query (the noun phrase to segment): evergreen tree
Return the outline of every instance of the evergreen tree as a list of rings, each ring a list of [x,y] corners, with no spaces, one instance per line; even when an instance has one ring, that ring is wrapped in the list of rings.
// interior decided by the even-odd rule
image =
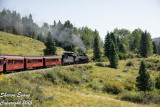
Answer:
[[[160,56],[160,41],[158,44],[158,53]]]
[[[120,43],[119,50],[119,52],[126,53],[125,47],[124,47],[123,43]]]
[[[100,59],[101,58],[101,54],[99,44],[98,36],[96,36],[94,40],[94,59]]]
[[[56,47],[55,42],[52,38],[51,32],[49,32],[47,37],[46,40],[46,44],[45,42],[46,48],[44,51],[45,55],[55,55],[56,53]]]
[[[152,80],[151,80],[149,72],[147,72],[147,68],[145,62],[143,61],[142,60],[139,71],[139,75],[136,79],[138,89],[141,91],[151,91],[152,89]]]
[[[140,47],[140,53],[142,57],[147,57],[152,55],[153,51],[153,49],[151,37],[149,33],[148,34],[146,30],[145,33],[142,33]]]
[[[110,54],[111,50],[110,52],[111,44],[111,38],[109,33],[107,33],[107,35],[105,37],[104,52],[104,55],[108,57],[109,59]]]
[[[119,51],[116,38],[114,33],[110,33],[110,36],[115,45],[115,48],[118,53]]]
[[[42,34],[43,33],[39,33],[37,37],[37,41],[38,40],[42,42],[45,43],[45,39]]]
[[[156,82],[155,87],[158,89],[160,89],[160,73],[156,79]]]
[[[152,42],[153,46],[153,54],[157,54],[158,52],[157,46],[155,42],[155,41]]]
[[[118,60],[119,60],[116,49],[115,48],[115,43],[114,45],[113,41],[111,41],[111,46],[109,59],[110,61],[110,66],[113,68],[118,68]]]

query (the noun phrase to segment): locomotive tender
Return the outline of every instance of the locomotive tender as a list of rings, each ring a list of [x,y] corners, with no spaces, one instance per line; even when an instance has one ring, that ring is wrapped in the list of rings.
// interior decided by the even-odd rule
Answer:
[[[44,67],[58,65],[68,65],[73,64],[88,63],[89,61],[87,56],[85,55],[78,55],[72,52],[63,52],[65,53],[61,56],[24,56],[8,55],[0,55],[0,73],[3,72],[15,70],[20,70],[25,69],[23,70],[30,68]]]

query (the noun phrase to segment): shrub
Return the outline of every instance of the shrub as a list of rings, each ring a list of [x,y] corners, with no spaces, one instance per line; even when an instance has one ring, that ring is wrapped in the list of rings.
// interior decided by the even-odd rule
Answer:
[[[128,60],[130,58],[131,59],[135,58],[135,55],[133,53],[129,53],[127,56]]]
[[[133,62],[130,61],[126,63],[126,66],[134,66]]]
[[[4,80],[5,76],[3,73],[1,76],[0,74],[0,82]]]
[[[92,88],[94,87],[92,86],[94,86],[92,82],[88,84],[87,87]]]
[[[154,91],[143,93],[145,92],[141,92],[129,91],[125,91],[121,93],[120,98],[121,100],[130,101],[136,103],[153,103],[160,104],[160,93],[159,92],[154,90]]]
[[[94,83],[92,89],[95,90],[100,90],[100,86],[98,84]]]
[[[128,72],[130,70],[126,70],[126,69],[121,72]]]
[[[156,79],[155,87],[158,89],[160,89],[160,73],[159,75]]]
[[[40,87],[38,83],[34,83],[34,85],[30,82],[31,78],[33,79],[37,77],[34,73],[34,75],[30,73],[24,73],[22,74],[16,74],[10,77],[3,79],[4,80],[0,82],[0,93],[11,93],[17,95],[17,93],[21,92],[23,94],[27,94],[31,96],[27,97],[2,97],[0,98],[1,102],[3,100],[10,102],[10,101],[14,102],[12,101],[16,101],[20,100],[18,101],[29,100],[33,102],[31,103],[35,105],[33,106],[40,106],[40,104],[41,104],[45,101],[49,100],[47,96],[43,93],[43,89]],[[28,77],[24,75],[28,75],[30,76],[29,80],[28,80],[23,77]],[[50,100],[53,99],[53,96],[51,99],[51,95],[50,97]],[[44,83],[46,82],[42,80]],[[23,75],[25,76],[22,76]]]
[[[125,89],[129,90],[130,91],[134,89],[136,89],[136,84],[135,86],[136,83],[135,78],[131,77],[128,77],[125,81],[124,85]]]
[[[121,92],[120,98],[121,100],[130,101],[136,103],[142,103],[144,100],[143,96],[139,93],[134,91],[129,91],[131,92],[125,91],[122,93]]]
[[[98,62],[103,62],[108,61],[108,58],[106,57],[99,57],[101,58],[97,59],[92,58],[93,61]]]
[[[61,83],[64,84],[78,85],[82,83],[91,81],[90,77],[84,72],[86,70],[90,68],[92,68],[92,66],[77,66],[73,67],[64,69],[62,67],[58,67],[50,71],[45,72],[44,75],[45,78],[55,84]]]
[[[106,66],[102,63],[97,63],[95,65],[100,67],[104,67]]]
[[[58,76],[56,72],[51,71],[47,71],[44,75],[44,76],[47,80],[52,82],[52,83],[56,84],[60,83],[56,80],[58,80]]]
[[[104,85],[103,90],[105,92],[111,93],[110,92],[114,94],[118,94],[122,91],[124,87],[118,82],[108,82]]]
[[[160,61],[156,59],[147,59],[146,62],[147,68],[149,68],[151,70],[155,70],[159,71],[160,69],[160,62],[159,64]]]
[[[119,52],[118,55],[120,60],[128,59],[127,58],[127,57],[125,53],[123,53]]]
[[[136,85],[133,83],[126,82],[125,85],[125,89],[129,90],[130,92],[131,90],[136,88]]]
[[[156,59],[146,59],[145,61],[147,62],[158,63],[160,62],[160,60]]]

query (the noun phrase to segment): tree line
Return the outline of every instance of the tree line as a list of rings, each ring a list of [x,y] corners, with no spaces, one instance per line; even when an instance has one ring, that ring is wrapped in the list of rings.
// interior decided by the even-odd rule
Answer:
[[[146,58],[152,55],[153,54],[160,54],[160,41],[159,44],[151,39],[151,34],[147,31],[143,31],[140,29],[136,29],[132,32],[128,31],[130,30],[122,29],[114,29],[114,31],[112,32],[108,32],[106,36],[105,35],[104,48],[104,56],[108,58],[110,62],[110,66],[113,68],[117,68],[118,66],[118,60],[121,59],[125,59],[127,58],[127,54],[129,53],[134,54],[138,55],[140,57],[144,57]],[[99,46],[98,39],[95,38],[94,43],[94,59],[100,59],[102,56],[100,49],[99,51]],[[128,55],[129,56],[130,54]]]
[[[104,52],[104,56],[110,57],[109,55],[109,51],[111,46],[115,48],[116,54],[118,55],[119,59],[125,59],[126,57],[126,53],[132,52],[133,53],[147,57],[151,55],[153,50],[154,55],[155,54],[160,54],[160,42],[155,42],[151,43],[151,39],[150,34],[148,31],[144,32],[140,29],[136,29],[132,32],[126,29],[115,29],[111,32],[108,32],[105,38],[104,44],[101,39],[97,30],[93,30],[87,27],[88,26],[84,27],[78,28],[74,26],[73,25],[69,20],[62,23],[59,20],[58,22],[54,21],[52,25],[47,24],[49,23],[45,23],[41,26],[39,26],[33,21],[31,13],[29,16],[27,16],[21,17],[21,15],[15,11],[12,11],[4,9],[0,13],[0,31],[3,31],[19,35],[23,35],[40,41],[45,43],[47,47],[53,47],[48,45],[50,45],[54,42],[51,42],[47,43],[49,39],[50,40],[54,41],[55,46],[58,46],[63,48],[67,51],[75,51],[82,52],[82,50],[81,49],[77,49],[74,43],[73,42],[73,38],[76,37],[80,38],[82,41],[86,50],[92,49],[99,48],[99,50],[93,50],[95,55],[94,59],[99,59],[103,56],[101,53],[100,49],[104,47]],[[147,46],[141,44],[145,44],[145,41],[142,39],[146,40],[147,42],[151,46],[149,50]],[[95,42],[96,39],[98,42],[98,46]],[[46,50],[44,51],[48,53],[49,51],[47,52]],[[148,37],[148,38],[145,39],[145,37]],[[140,38],[144,37],[143,39]],[[71,36],[74,35],[76,36]]]
[[[103,47],[103,43],[101,39],[97,30],[92,30],[87,27],[78,28],[73,26],[73,24],[68,20],[63,23],[61,23],[61,21],[56,22],[55,20],[52,25],[50,25],[47,23],[45,23],[41,26],[39,26],[34,22],[31,14],[28,16],[21,17],[21,15],[15,11],[12,11],[4,9],[0,13],[0,31],[2,31],[15,34],[17,35],[21,35],[26,36],[31,38],[36,39],[46,44],[47,47],[53,47],[48,45],[51,43],[45,43],[47,42],[48,42],[48,38],[56,43],[55,44],[55,45],[63,48],[68,51],[75,51],[76,47],[74,43],[73,42],[73,37],[74,39],[77,35],[78,37],[78,38],[82,39],[83,45],[84,43],[84,48],[89,49],[93,49],[93,44],[95,36],[97,35],[100,41],[100,46]],[[74,35],[76,36],[71,36]],[[80,48],[79,50],[81,51]],[[98,33],[95,33],[96,32]],[[46,53],[46,50],[45,51]]]

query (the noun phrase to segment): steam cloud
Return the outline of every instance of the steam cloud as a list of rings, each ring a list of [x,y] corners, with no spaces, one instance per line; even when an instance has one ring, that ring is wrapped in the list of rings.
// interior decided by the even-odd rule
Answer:
[[[78,47],[84,52],[86,51],[85,47],[82,40],[80,39],[80,35],[73,34],[73,29],[69,28],[64,28],[63,31],[60,24],[57,24],[55,27],[51,28],[50,29],[50,30],[52,34],[54,39],[62,44],[62,46],[68,46],[72,44]]]

